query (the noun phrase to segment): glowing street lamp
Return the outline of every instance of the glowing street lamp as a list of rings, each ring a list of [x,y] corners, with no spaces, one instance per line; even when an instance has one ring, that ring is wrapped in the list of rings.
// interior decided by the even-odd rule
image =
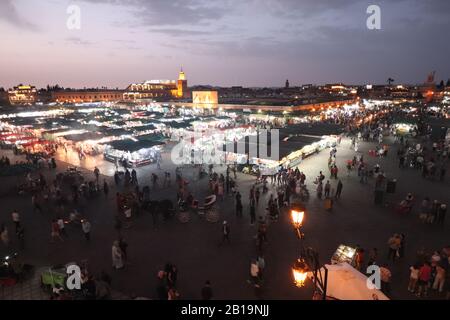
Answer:
[[[292,268],[292,271],[295,285],[299,288],[304,286],[309,270],[309,269],[306,263],[303,258],[299,258],[301,259],[297,259]]]
[[[321,298],[326,301],[327,294],[328,274],[328,270],[325,264],[322,268],[324,271],[323,273],[321,270],[318,253],[311,247],[306,248],[302,247],[300,258],[297,259],[292,267],[292,272],[294,280],[295,285],[300,288],[305,286],[305,283],[309,275],[313,281],[315,290],[319,289],[322,293]]]
[[[294,227],[300,240],[304,238],[304,233],[301,232],[301,228],[303,223],[305,213],[303,209],[301,208],[295,207],[291,209],[291,220]]]
[[[296,229],[301,227],[304,217],[304,211],[303,211],[292,209],[291,212],[291,216],[292,222],[294,226]]]

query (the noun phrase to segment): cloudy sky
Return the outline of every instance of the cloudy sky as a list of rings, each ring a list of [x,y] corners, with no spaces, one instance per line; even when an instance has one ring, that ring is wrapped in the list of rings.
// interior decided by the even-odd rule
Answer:
[[[129,83],[150,79],[175,79],[181,65],[186,73],[190,84],[262,86],[281,86],[287,78],[292,84],[344,82],[349,83],[385,83],[388,77],[394,78],[397,83],[422,83],[430,71],[436,70],[438,80],[450,78],[450,43],[448,35],[450,28],[450,0],[331,0],[72,0],[0,0],[0,86],[9,87],[19,83],[30,83],[39,86],[56,83],[73,87],[95,86],[124,87]],[[381,30],[369,30],[366,26],[367,6],[377,4],[381,10]],[[69,15],[66,9],[71,5],[78,5],[81,11],[81,29],[71,31],[66,25]]]

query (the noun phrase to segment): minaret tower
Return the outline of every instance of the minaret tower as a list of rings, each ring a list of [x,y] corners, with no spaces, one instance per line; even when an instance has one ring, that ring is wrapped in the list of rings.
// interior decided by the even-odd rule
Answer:
[[[177,82],[177,97],[180,98],[186,97],[187,93],[187,82],[185,74],[183,71],[183,69],[181,66],[181,72],[180,70],[179,76]]]

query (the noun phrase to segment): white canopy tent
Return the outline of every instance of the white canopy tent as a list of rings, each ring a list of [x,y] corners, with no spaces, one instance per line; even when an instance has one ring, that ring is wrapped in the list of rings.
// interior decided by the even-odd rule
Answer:
[[[328,270],[327,289],[327,299],[350,300],[389,300],[389,298],[376,288],[370,289],[367,285],[367,277],[347,263],[338,263],[340,264],[326,265]],[[324,279],[325,274],[324,267],[319,271]]]

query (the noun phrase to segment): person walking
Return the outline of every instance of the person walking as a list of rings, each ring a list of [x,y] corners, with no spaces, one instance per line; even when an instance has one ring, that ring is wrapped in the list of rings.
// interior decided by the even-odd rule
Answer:
[[[15,226],[15,232],[17,232],[17,231],[20,226],[20,216],[17,210],[14,210],[11,215],[12,216],[12,220]]]
[[[372,265],[376,265],[377,264],[378,256],[378,252],[377,248],[372,248],[370,252],[369,253],[368,266]]]
[[[442,293],[443,291],[446,278],[446,271],[444,267],[440,264],[437,264],[436,267],[436,273],[434,281],[432,287],[433,290],[438,290],[439,293]]]
[[[100,170],[96,167],[95,166],[94,173],[96,179],[96,183],[98,187],[99,181]]]
[[[347,170],[347,176],[351,176],[350,175],[352,169],[352,165],[351,161],[348,161],[346,166]]]
[[[87,219],[84,219],[80,222],[82,222],[82,229],[86,240],[89,241],[90,239],[91,224],[90,223]]]
[[[242,217],[242,213],[243,207],[241,199],[241,194],[240,196],[239,190],[236,194],[236,216],[238,217]]]
[[[119,241],[115,240],[112,247],[112,264],[113,268],[117,270],[125,268],[124,267],[123,258],[123,254],[121,248],[120,250]]]
[[[329,198],[330,194],[331,185],[330,184],[329,180],[327,180],[327,181],[324,188],[324,192],[325,198]]]
[[[103,189],[105,197],[107,197],[109,192],[109,186],[105,179],[104,178]]]
[[[401,239],[399,235],[398,234],[394,234],[388,241],[388,245],[389,249],[388,254],[388,260],[392,258],[392,260],[394,263],[396,259],[399,254],[399,249],[401,245]]]
[[[336,190],[336,193],[335,198],[338,199],[341,197],[342,189],[343,189],[343,185],[340,179],[339,179]]]
[[[419,277],[419,272],[420,270],[418,265],[414,265],[410,267],[410,278],[408,286],[408,291],[412,293],[414,293],[416,292],[417,284]]]
[[[157,158],[157,169],[160,170],[161,170],[161,158],[159,155]]]
[[[132,209],[127,207],[126,207],[124,211],[125,219],[126,219],[126,223],[125,228],[130,228],[131,226]]]
[[[177,265],[170,264],[170,266],[167,272],[167,276],[168,286],[171,288],[176,288],[177,281],[178,275],[178,270],[176,266]]]
[[[317,197],[320,199],[322,199],[322,195],[323,189],[322,182],[320,181],[319,180],[318,185],[316,191],[317,193]]]
[[[61,236],[59,226],[56,220],[54,219],[53,218],[51,225],[51,242],[53,243],[55,238],[57,238],[63,242],[64,241]]]
[[[338,169],[336,165],[333,165],[331,171],[331,176],[335,178],[333,179],[337,179],[338,171]]]
[[[229,242],[230,244],[230,228],[227,222],[228,221],[223,221],[222,230],[222,240],[221,244],[223,244],[226,240],[228,244]]]
[[[392,274],[390,270],[388,269],[388,265],[386,264],[384,264],[380,269],[381,290],[384,294],[388,295],[390,292],[390,286]]]
[[[211,286],[211,284],[209,280],[207,280],[204,285],[202,289],[201,290],[201,299],[204,300],[211,300],[213,297],[213,292]]]
[[[255,201],[253,198],[250,202],[250,225],[254,225],[256,218],[256,210]]]
[[[428,217],[430,213],[430,199],[427,197],[426,197],[422,200],[421,207],[421,211],[419,215],[419,219],[420,219],[422,223],[426,223]]]
[[[248,280],[249,283],[254,285],[255,286],[259,285],[259,269],[258,264],[256,260],[252,260],[250,264],[250,280]]]
[[[262,254],[260,254],[257,259],[258,271],[259,269],[258,276],[259,280],[261,281],[263,280],[263,276],[265,267],[265,260]]]
[[[118,171],[116,170],[114,174],[114,181],[116,186],[118,186],[120,182],[120,177]]]
[[[426,297],[427,295],[428,290],[429,282],[431,278],[431,274],[432,270],[430,265],[428,261],[426,261],[419,270],[418,288],[418,292],[416,294],[417,297]]]
[[[356,269],[361,272],[363,270],[364,260],[364,250],[363,248],[359,248],[356,250],[355,265],[355,269]]]
[[[164,271],[160,270],[157,275],[157,282],[156,291],[158,300],[167,300],[168,298],[168,289],[166,281],[166,275]]]
[[[9,236],[7,228],[4,224],[2,224],[0,230],[0,237],[2,241],[5,246],[9,246]]]
[[[152,173],[152,178],[153,188],[155,191],[158,185],[158,176],[154,173]]]
[[[427,223],[432,224],[436,222],[437,220],[439,210],[441,205],[438,201],[439,200],[434,200],[431,206],[431,209],[427,218]]]
[[[446,213],[447,209],[447,205],[445,204],[441,204],[438,211],[437,220],[437,224],[444,226]]]
[[[169,171],[166,172],[167,186],[170,187],[171,185],[171,175]]]
[[[60,233],[62,236],[67,237],[67,234],[65,230],[65,225],[64,221],[61,217],[57,217],[57,223],[59,227]]]
[[[33,212],[39,211],[39,213],[42,213],[42,208],[39,201],[36,193],[32,195],[31,200],[33,208]]]

